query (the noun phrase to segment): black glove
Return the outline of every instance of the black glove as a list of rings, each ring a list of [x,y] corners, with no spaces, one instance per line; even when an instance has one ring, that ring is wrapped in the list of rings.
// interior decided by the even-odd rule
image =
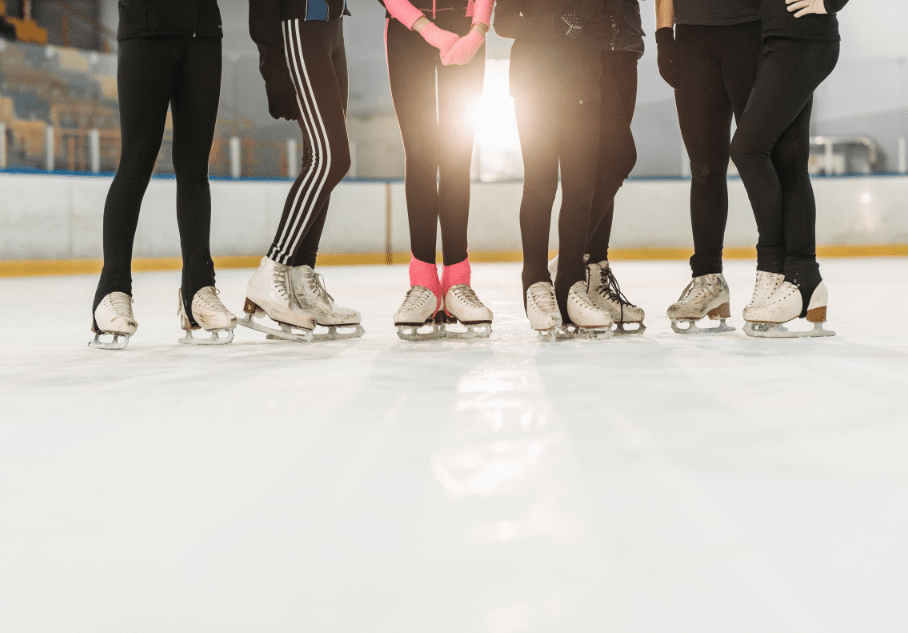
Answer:
[[[585,28],[588,23],[587,16],[574,12],[563,12],[554,16],[556,30],[561,36],[573,39],[576,39],[586,35]]]
[[[672,27],[664,27],[656,30],[657,54],[657,61],[660,74],[665,81],[674,89],[677,89],[680,82],[680,68],[678,56],[678,50]]]
[[[299,119],[300,115],[297,98],[295,90],[291,89],[273,94],[268,94],[269,113],[275,119],[285,119],[289,121],[294,121]]]

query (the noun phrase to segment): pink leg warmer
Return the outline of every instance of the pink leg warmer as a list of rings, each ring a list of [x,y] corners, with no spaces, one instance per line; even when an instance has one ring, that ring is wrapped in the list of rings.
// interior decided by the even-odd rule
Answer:
[[[457,264],[443,267],[442,280],[441,284],[443,295],[445,297],[452,286],[463,284],[470,285],[471,279],[471,268],[468,258]]]
[[[411,254],[411,260],[409,266],[410,285],[426,287],[434,293],[438,300],[438,304],[437,309],[441,307],[442,299],[443,295],[436,264],[423,262],[419,260]]]

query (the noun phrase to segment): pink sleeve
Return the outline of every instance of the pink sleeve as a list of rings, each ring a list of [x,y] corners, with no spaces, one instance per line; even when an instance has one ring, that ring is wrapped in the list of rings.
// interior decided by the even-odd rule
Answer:
[[[411,4],[408,0],[384,0],[384,5],[390,14],[407,28],[412,29],[413,24],[420,18],[425,16],[422,12]]]
[[[488,26],[491,24],[491,17],[495,0],[469,0],[468,9],[466,15],[473,17],[473,24],[482,23]]]

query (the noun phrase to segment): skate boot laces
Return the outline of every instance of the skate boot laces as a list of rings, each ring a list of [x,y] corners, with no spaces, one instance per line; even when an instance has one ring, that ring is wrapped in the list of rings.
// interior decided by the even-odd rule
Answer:
[[[453,294],[457,300],[471,308],[485,308],[484,304],[480,301],[471,286],[467,284],[459,284],[450,288],[449,292]]]
[[[422,286],[412,286],[407,292],[400,310],[402,312],[412,310],[417,311],[431,299],[435,300],[437,306],[437,298],[431,290]]]
[[[113,312],[119,316],[134,320],[132,305],[134,301],[132,297],[123,293],[110,293],[104,298],[108,301]]]
[[[635,307],[637,306],[631,303],[626,297],[621,290],[618,282],[610,267],[605,269],[600,269],[600,283],[597,290],[600,295],[618,304],[623,308],[624,306]]]
[[[210,310],[217,312],[225,312],[227,309],[219,298],[220,291],[215,286],[206,286],[199,290],[194,297],[194,301],[197,301]]]
[[[545,313],[558,312],[557,302],[553,287],[549,284],[533,284],[530,289],[530,294],[534,303],[538,309]]]

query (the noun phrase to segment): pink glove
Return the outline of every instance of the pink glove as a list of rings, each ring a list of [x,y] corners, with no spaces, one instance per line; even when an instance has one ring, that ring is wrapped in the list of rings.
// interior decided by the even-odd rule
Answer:
[[[477,30],[471,30],[467,35],[457,40],[447,53],[442,55],[442,61],[444,65],[463,65],[469,62],[485,41],[484,37]]]
[[[422,30],[420,34],[427,43],[439,49],[443,58],[448,52],[460,39],[456,34],[440,28],[433,23],[429,22]]]
[[[393,18],[398,20],[408,29],[412,29],[414,23],[420,18],[425,17],[421,10],[416,8],[407,0],[385,0],[384,5]]]

